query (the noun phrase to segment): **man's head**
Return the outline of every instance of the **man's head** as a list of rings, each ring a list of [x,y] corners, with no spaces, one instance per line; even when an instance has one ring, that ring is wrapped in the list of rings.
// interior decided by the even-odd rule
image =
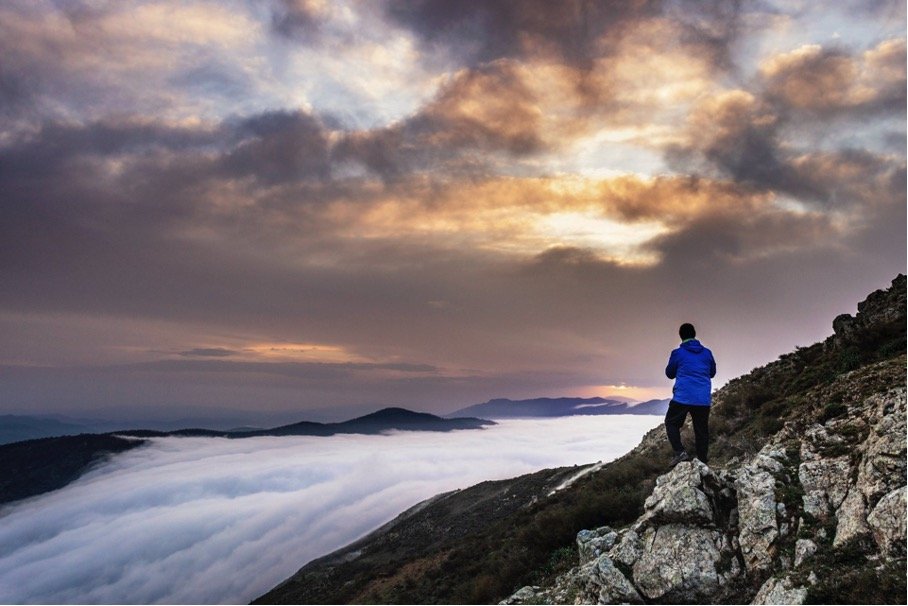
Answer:
[[[691,339],[695,338],[696,334],[695,329],[693,325],[689,323],[685,323],[680,326],[679,335],[682,340]]]

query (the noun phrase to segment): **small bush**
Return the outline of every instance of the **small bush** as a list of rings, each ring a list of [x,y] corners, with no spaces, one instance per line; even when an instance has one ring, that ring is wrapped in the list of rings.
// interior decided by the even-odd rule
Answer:
[[[840,402],[831,402],[826,404],[820,418],[823,423],[829,420],[847,413],[848,407],[844,404]]]

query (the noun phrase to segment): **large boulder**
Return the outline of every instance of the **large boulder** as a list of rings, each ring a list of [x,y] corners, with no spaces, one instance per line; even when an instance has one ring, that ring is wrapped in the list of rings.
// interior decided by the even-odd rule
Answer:
[[[729,510],[733,507],[734,493],[730,480],[716,473],[699,461],[679,463],[674,469],[658,478],[653,492],[645,502],[643,514],[634,526],[622,531],[619,539],[608,554],[610,564],[618,563],[631,569],[631,583],[645,600],[698,601],[714,596],[726,580],[740,572],[732,543],[726,534],[728,521],[734,517]]]
[[[867,520],[872,530],[873,536],[882,553],[889,555],[905,555],[906,534],[906,486],[891,492],[882,498],[870,514]]]
[[[614,546],[618,538],[618,534],[608,526],[604,526],[593,530],[581,530],[576,537],[576,542],[581,563],[582,564],[599,558],[599,556],[608,551]]]
[[[697,460],[678,464],[672,471],[657,478],[655,488],[650,496],[645,500],[644,514],[640,521],[647,523],[675,523],[699,525],[714,525],[714,514],[710,499],[707,495],[704,480],[709,474],[709,468]]]
[[[776,543],[780,534],[776,516],[778,509],[775,493],[776,481],[775,475],[782,474],[783,467],[776,457],[782,456],[777,451],[773,451],[774,457],[767,454],[770,448],[765,448],[752,461],[741,468],[737,474],[735,481],[735,487],[737,494],[739,529],[738,538],[745,565],[749,572],[768,570],[772,565],[776,550]]]
[[[825,519],[842,504],[848,492],[850,471],[848,455],[834,458],[814,458],[801,463],[798,469],[799,480],[804,490],[803,502],[804,512],[816,518]]]
[[[650,600],[669,600],[679,603],[688,603],[705,599],[716,593],[721,588],[718,568],[723,559],[722,552],[728,547],[722,532],[700,527],[672,524],[647,529],[643,537],[644,551],[633,567],[633,578],[636,586]]]
[[[868,505],[874,505],[884,495],[906,483],[906,388],[902,386],[885,393],[869,397],[865,403],[869,411],[869,433],[863,445],[863,455],[858,471],[857,484]]]
[[[804,604],[808,594],[808,590],[804,587],[796,586],[787,578],[769,578],[761,587],[751,604],[758,605],[795,605]]]
[[[597,561],[596,574],[600,583],[600,588],[598,599],[598,604],[643,604],[643,600],[635,587],[616,567],[610,558],[602,555]]]

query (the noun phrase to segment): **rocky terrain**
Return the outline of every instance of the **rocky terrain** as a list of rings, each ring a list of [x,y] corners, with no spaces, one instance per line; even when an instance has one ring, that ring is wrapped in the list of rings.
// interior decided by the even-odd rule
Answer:
[[[561,490],[522,494],[518,506],[490,519],[473,517],[468,528],[446,514],[444,499],[428,501],[417,507],[423,517],[403,516],[356,547],[315,561],[257,601],[261,603],[779,603],[904,603],[906,594],[905,523],[906,450],[905,441],[906,313],[905,277],[899,275],[888,289],[874,292],[858,305],[857,316],[841,315],[833,321],[834,334],[822,342],[797,350],[730,382],[715,394],[710,426],[713,437],[710,466],[688,461],[667,472],[670,453],[661,427],[647,434],[636,449],[610,464],[595,466]],[[424,548],[409,552],[393,537],[406,535],[417,527]],[[510,497],[505,490],[485,504],[491,511]]]
[[[579,532],[576,538],[580,565],[558,577],[550,587],[523,587],[503,604],[717,603],[798,604],[807,602],[846,603],[885,602],[904,594],[906,531],[906,490],[904,357],[845,374],[832,384],[811,394],[817,404],[833,401],[840,406],[817,408],[819,417],[806,416],[788,421],[757,454],[739,463],[711,468],[697,461],[682,463],[657,479],[655,488],[645,502],[643,514],[632,524],[619,530],[607,526]]]

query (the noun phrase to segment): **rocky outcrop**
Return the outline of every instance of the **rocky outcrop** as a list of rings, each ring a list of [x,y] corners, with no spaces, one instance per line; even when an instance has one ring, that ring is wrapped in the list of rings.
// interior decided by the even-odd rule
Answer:
[[[833,321],[834,338],[837,346],[842,347],[852,344],[861,344],[872,340],[878,335],[896,326],[903,325],[905,321],[906,297],[906,276],[901,274],[893,280],[890,289],[874,291],[863,301],[858,304],[858,313],[855,317],[847,314],[838,315]]]
[[[620,603],[706,603],[751,601],[756,604],[803,604],[812,589],[836,574],[816,565],[820,553],[833,553],[857,544],[869,562],[884,562],[893,557],[906,557],[905,386],[899,386],[853,401],[833,419],[802,418],[787,424],[755,455],[734,468],[713,469],[697,461],[683,462],[659,478],[636,523],[621,529],[605,527],[579,532],[577,542],[581,565],[560,576],[552,587],[524,587],[503,603],[599,604]],[[861,377],[845,375],[840,382],[861,384]],[[881,372],[871,367],[862,373]]]

